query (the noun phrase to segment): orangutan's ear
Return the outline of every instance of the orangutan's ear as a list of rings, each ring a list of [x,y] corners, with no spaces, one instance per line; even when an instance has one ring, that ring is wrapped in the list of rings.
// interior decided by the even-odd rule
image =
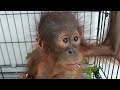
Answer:
[[[38,41],[38,45],[40,49],[43,49],[43,42],[40,38]]]

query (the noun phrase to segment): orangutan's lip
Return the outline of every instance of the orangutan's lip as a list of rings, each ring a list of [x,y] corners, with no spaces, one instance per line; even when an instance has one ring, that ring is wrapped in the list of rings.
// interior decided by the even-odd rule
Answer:
[[[69,63],[66,65],[76,65],[77,67],[81,67],[81,66],[80,62],[77,62],[73,63]]]
[[[67,63],[67,65],[73,65],[80,64],[80,60],[79,62],[75,62]]]

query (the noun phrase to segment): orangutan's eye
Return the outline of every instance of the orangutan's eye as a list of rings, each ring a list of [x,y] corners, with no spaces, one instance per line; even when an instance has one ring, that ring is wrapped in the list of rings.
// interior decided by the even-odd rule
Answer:
[[[74,38],[74,41],[78,41],[78,37],[76,35]]]
[[[64,43],[68,43],[68,38],[64,38],[63,41]]]

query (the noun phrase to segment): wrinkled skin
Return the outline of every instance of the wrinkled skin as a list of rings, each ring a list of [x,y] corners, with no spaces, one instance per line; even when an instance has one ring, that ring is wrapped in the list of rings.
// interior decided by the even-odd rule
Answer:
[[[109,31],[108,35],[105,40],[101,45],[97,46],[88,46],[85,42],[85,41],[82,37],[82,30],[76,19],[72,14],[65,12],[50,12],[52,13],[47,13],[44,15],[42,17],[38,26],[38,47],[32,52],[27,56],[28,61],[27,70],[25,73],[26,73],[30,76],[35,79],[82,79],[81,74],[82,70],[81,69],[82,65],[84,62],[84,57],[91,56],[97,56],[106,55],[104,56],[115,55],[113,54],[114,52],[112,46],[113,41],[109,41],[111,40],[111,37],[116,39],[113,34],[112,36],[110,32]]]

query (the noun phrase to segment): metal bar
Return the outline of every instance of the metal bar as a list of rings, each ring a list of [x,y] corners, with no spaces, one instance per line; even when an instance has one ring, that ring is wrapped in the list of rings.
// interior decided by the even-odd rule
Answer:
[[[98,56],[97,58],[97,62],[98,60],[97,65],[100,66],[100,61]]]
[[[12,66],[10,65],[0,65],[0,67],[5,68],[10,68]],[[26,64],[17,64],[16,67],[26,67]]]
[[[92,13],[91,11],[91,15],[90,26],[90,32],[89,43],[90,45],[91,35],[91,31],[92,19]]]
[[[12,74],[10,75],[22,73],[24,72],[20,71],[16,72],[18,73],[14,72],[2,72],[4,75],[5,77],[5,74],[10,74],[8,75]]]
[[[106,79],[107,77],[104,71],[102,70],[101,70],[105,77]]]
[[[19,77],[9,77],[11,76],[5,77],[4,75],[4,79],[19,79]],[[3,78],[1,77],[0,77],[1,80]]]
[[[106,14],[105,12],[105,16],[103,28],[102,40],[103,42],[104,38],[104,34],[105,30],[106,18]]]
[[[78,18],[78,11],[74,12],[77,14],[76,17],[77,17],[77,21],[80,20]],[[78,27],[79,26],[79,22],[77,22],[77,26]]]
[[[111,58],[110,56],[110,60],[108,70],[107,79],[108,79],[110,68]]]
[[[96,45],[98,45],[98,40],[100,28],[99,29],[100,25],[100,21],[101,15],[101,11],[99,11],[98,21],[97,32],[97,38]]]
[[[85,27],[85,10],[84,12],[84,21],[83,32],[83,37],[84,39],[84,35]]]
[[[107,59],[105,59],[106,63],[105,62],[105,66],[104,73],[106,71]]]
[[[93,64],[96,65],[96,64],[97,60],[96,62],[97,58],[95,55]]]
[[[96,63],[94,64],[97,65],[98,65],[98,58],[99,57],[95,56]]]
[[[5,66],[6,64],[5,59],[3,53],[1,46],[0,44],[0,49],[2,56],[4,63]]]
[[[120,61],[119,63],[117,71],[116,78],[117,80],[119,68],[120,66]]]
[[[0,66],[1,71],[2,79],[4,79],[4,74],[3,76],[2,68]]]
[[[100,64],[101,60],[100,59],[102,58],[99,57],[98,59],[99,63],[98,63],[101,68]]]
[[[104,60],[103,56],[101,56],[102,58],[102,67],[103,69]]]
[[[36,15],[35,11],[34,12],[35,23],[36,31],[36,37],[37,35],[37,26]]]
[[[1,44],[8,43],[31,43],[31,42],[31,41],[17,41],[19,42],[0,42]],[[32,41],[32,42],[35,42],[37,41]]]
[[[0,23],[2,30],[3,37],[5,42],[6,42],[5,34],[4,33],[3,26],[0,18]],[[10,65],[11,63],[11,61],[10,56],[8,50],[7,44],[5,44],[8,56],[9,60],[8,58]],[[1,47],[1,49],[2,49],[2,48]]]
[[[115,59],[114,60],[112,71],[111,78],[112,80],[113,71],[114,71]]]
[[[33,50],[32,38],[31,29],[30,28],[30,24],[28,12],[27,10],[27,16],[29,28],[30,36],[31,41],[32,49]]]
[[[12,38],[10,28],[8,19],[7,14],[6,17],[8,28],[10,35],[10,40],[13,41]],[[15,59],[16,65],[17,63],[17,58],[16,57],[14,47],[12,42],[12,46]],[[6,13],[6,11],[4,12]]]
[[[13,15],[12,13],[8,13],[6,14],[0,14],[1,15]],[[33,13],[32,12],[28,12],[29,15],[30,14],[34,14],[34,10]],[[27,13],[22,12],[22,13],[20,14],[25,15],[27,14]],[[21,13],[14,13],[14,15],[19,15],[21,15],[19,14]],[[36,12],[35,14],[42,14],[40,12]],[[75,11],[69,11],[70,13]],[[44,12],[48,12],[50,11],[46,11]],[[95,11],[93,12],[97,12],[99,11]],[[42,10],[42,12],[43,12],[43,11]],[[56,10],[56,12],[57,12],[57,11]]]
[[[3,14],[0,14],[1,15],[13,15],[12,13],[10,14],[5,14],[7,13]],[[19,15],[21,14],[19,13],[14,13],[14,15]],[[26,15],[27,13],[21,13],[22,15]],[[30,13],[30,11],[28,14],[34,14],[34,13]],[[35,13],[36,14],[42,14],[40,13]]]
[[[103,25],[102,27],[103,19],[104,14],[102,12],[102,18],[100,31],[100,41],[101,39],[102,31]]]
[[[24,40],[25,41],[26,41],[25,37],[25,35],[23,23],[21,12],[20,10],[20,16],[22,27],[23,34],[24,38],[23,36]],[[26,42],[25,43],[26,53],[28,53],[27,48]]]
[[[95,55],[94,60],[94,62],[93,63],[95,67],[97,60],[96,62],[97,58]],[[94,74],[93,77],[94,79]]]
[[[17,37],[17,41],[19,42],[18,34],[17,29],[15,18],[13,11],[12,10],[13,17],[15,28],[16,33]],[[19,52],[20,50],[20,55],[22,63],[23,64],[22,54],[21,51],[20,44],[18,42]]]

